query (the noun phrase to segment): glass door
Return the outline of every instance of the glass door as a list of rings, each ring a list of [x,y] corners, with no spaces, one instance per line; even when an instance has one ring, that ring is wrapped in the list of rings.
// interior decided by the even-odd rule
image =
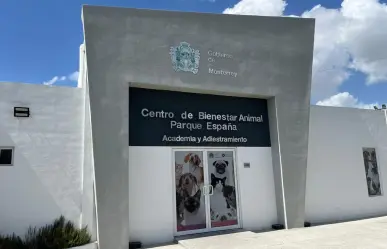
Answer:
[[[204,159],[203,161],[204,151],[176,150],[175,149],[174,154],[175,168],[174,166],[175,184],[175,189],[176,195],[175,199],[176,209],[176,231],[180,234],[187,234],[193,231],[196,232],[206,231],[208,228],[207,202],[208,196],[208,189],[205,184],[206,175],[204,173]]]
[[[175,213],[176,235],[182,235],[212,231],[217,230],[239,228],[239,216],[235,164],[235,151],[232,149],[204,149],[200,150],[190,149],[173,150],[174,166],[173,171],[175,192],[174,196],[175,204]]]
[[[210,182],[209,200],[210,208],[210,224],[211,230],[220,230],[214,228],[227,228],[238,227],[238,203],[236,182],[234,150],[208,150],[206,153],[207,163],[208,167],[207,172]]]

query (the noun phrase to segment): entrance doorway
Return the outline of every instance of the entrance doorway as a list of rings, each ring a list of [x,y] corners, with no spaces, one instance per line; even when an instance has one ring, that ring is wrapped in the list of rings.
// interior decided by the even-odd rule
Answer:
[[[240,224],[238,202],[238,193],[235,162],[235,149],[173,149],[174,164],[175,194],[174,198],[176,206],[175,213],[175,229],[176,235],[182,235],[220,230],[240,228]]]

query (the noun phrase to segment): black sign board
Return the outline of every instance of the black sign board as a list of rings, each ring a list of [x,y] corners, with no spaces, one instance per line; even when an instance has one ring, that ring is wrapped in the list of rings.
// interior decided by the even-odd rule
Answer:
[[[223,147],[271,147],[270,139],[267,106],[267,101],[263,99],[234,97],[180,92],[148,89],[129,87],[129,146],[188,146],[195,147],[200,146]]]

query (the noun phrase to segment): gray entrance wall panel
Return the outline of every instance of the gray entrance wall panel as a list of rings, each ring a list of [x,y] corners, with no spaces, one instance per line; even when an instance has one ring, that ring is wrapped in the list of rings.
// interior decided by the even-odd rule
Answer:
[[[217,93],[240,96],[262,96],[269,99],[269,117],[278,214],[279,222],[283,223],[289,228],[302,227],[304,219],[305,185],[309,122],[310,91],[313,51],[314,27],[314,19],[221,15],[102,7],[84,6],[83,12],[89,87],[97,198],[99,238],[100,249],[127,248],[129,239],[129,226],[128,139],[128,86],[130,82],[135,82],[137,86],[141,85],[164,89],[183,89],[187,91]],[[175,72],[172,67],[168,49],[183,41],[189,42],[192,47],[201,51],[201,60],[198,74]],[[221,60],[214,66],[237,72],[237,77],[213,75],[208,73],[207,50],[217,51],[233,55],[233,60]]]
[[[277,214],[277,218],[279,223],[286,224],[286,220],[284,204],[284,194],[283,187],[281,163],[279,138],[278,129],[277,116],[277,112],[275,102],[275,97],[273,97],[268,100],[268,106],[269,120],[271,141],[273,168],[273,172],[275,188],[276,197]]]

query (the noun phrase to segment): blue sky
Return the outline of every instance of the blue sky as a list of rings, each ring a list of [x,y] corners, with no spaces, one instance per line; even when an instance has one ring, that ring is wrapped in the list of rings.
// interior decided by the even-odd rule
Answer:
[[[34,1],[28,0],[0,0],[0,81],[35,83],[41,83],[51,80],[54,76],[62,77],[63,81],[56,81],[56,85],[76,86],[76,82],[71,80],[70,74],[78,70],[79,56],[79,46],[83,39],[81,21],[81,5],[86,4],[116,6],[187,11],[220,13],[227,8],[232,7],[239,2],[235,0],[112,0],[93,0],[85,1],[69,0],[65,1],[45,0]],[[366,75],[355,70],[348,70],[351,76],[337,88],[337,92],[348,92],[361,102],[368,103],[382,103],[387,102],[387,84],[384,80],[376,84],[365,85]],[[340,8],[341,1],[335,0],[288,0],[284,15],[301,15],[304,11],[308,11],[318,4],[330,9]]]

